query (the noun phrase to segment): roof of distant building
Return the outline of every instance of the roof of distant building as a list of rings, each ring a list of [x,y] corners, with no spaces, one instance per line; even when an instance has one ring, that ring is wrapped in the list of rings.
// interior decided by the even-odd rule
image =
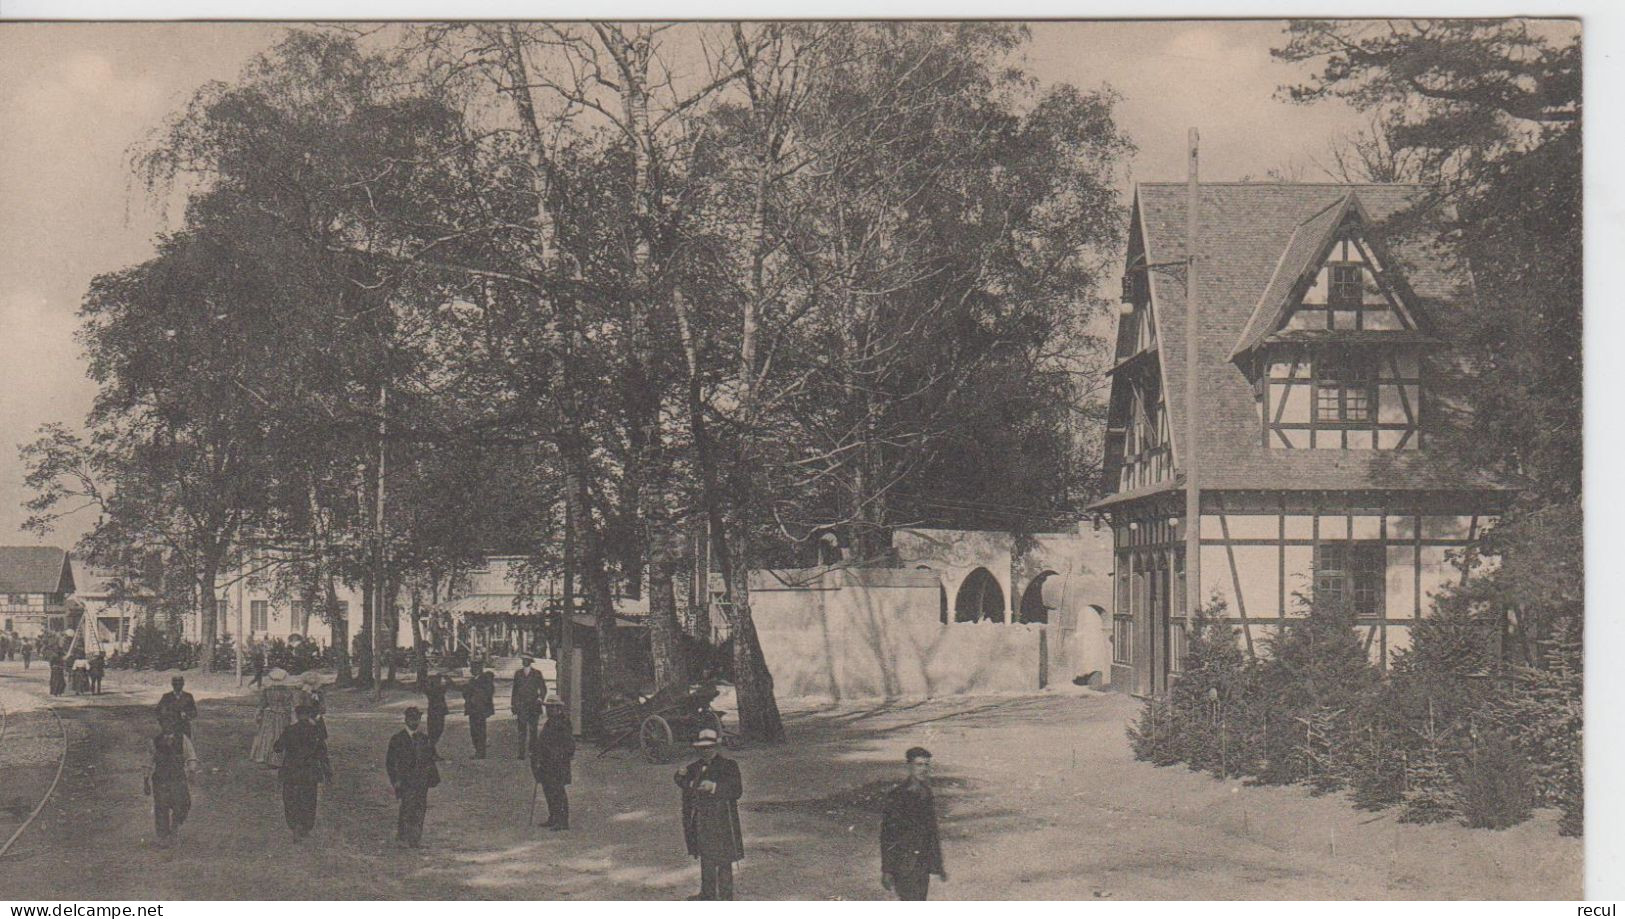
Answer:
[[[60,548],[43,546],[0,546],[0,593],[72,593],[75,588],[68,552]]]

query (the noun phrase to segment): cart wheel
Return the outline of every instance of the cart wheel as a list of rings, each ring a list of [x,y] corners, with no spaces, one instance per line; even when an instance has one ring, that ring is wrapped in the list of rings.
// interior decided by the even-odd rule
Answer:
[[[668,722],[660,715],[649,715],[641,724],[639,735],[640,745],[646,760],[652,763],[662,763],[670,761],[674,739],[672,730]]]

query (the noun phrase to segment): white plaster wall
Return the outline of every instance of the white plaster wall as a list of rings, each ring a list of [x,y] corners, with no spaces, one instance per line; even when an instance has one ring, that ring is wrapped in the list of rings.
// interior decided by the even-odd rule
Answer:
[[[761,644],[778,693],[785,697],[812,697],[833,699],[923,697],[966,693],[1037,691],[1038,685],[1040,632],[1047,627],[988,623],[941,624],[938,619],[938,595],[935,587],[845,588],[834,590],[753,591],[752,604]],[[1081,628],[1075,635],[1074,659],[1084,660],[1099,657],[1098,639]],[[1052,682],[1064,677],[1052,672]]]

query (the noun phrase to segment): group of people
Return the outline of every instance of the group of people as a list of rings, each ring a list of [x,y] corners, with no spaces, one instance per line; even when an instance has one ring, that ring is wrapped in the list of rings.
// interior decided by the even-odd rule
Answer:
[[[48,685],[50,695],[62,696],[71,688],[76,696],[88,693],[101,694],[106,670],[106,655],[100,652],[88,658],[76,652],[71,655],[56,653],[49,660],[50,671]],[[30,655],[25,651],[25,669],[31,659]]]
[[[0,660],[9,661],[14,661],[20,656],[24,662],[24,668],[28,669],[36,652],[36,645],[31,639],[19,636],[12,632],[0,632]]]
[[[286,685],[287,673],[271,670],[262,694],[252,758],[278,769],[286,821],[296,840],[306,837],[315,826],[320,786],[333,778],[319,677],[305,675],[298,686]],[[485,723],[493,713],[494,677],[476,664],[468,681],[460,686],[445,676],[433,676],[425,688],[428,713],[414,705],[403,710],[403,727],[388,740],[384,768],[397,803],[396,840],[405,847],[420,848],[430,791],[442,783],[437,745],[444,732],[449,690],[462,690],[476,759],[486,758]],[[687,852],[701,863],[701,887],[696,899],[733,899],[733,865],[745,856],[738,807],[744,789],[738,762],[722,755],[717,730],[704,728],[691,744],[698,757],[673,776],[681,795],[682,826]],[[906,752],[907,778],[887,793],[880,835],[882,886],[902,899],[926,899],[931,874],[946,879],[930,782],[931,753],[916,746]],[[535,790],[540,790],[548,811],[542,826],[561,832],[571,827],[568,794],[575,748],[574,730],[565,707],[528,656],[515,674],[512,700],[517,724],[518,758],[528,759],[534,785],[530,820],[535,823]],[[149,786],[160,845],[169,845],[191,808],[187,776],[197,768],[191,734],[198,707],[179,676],[155,707],[160,732],[153,740]]]

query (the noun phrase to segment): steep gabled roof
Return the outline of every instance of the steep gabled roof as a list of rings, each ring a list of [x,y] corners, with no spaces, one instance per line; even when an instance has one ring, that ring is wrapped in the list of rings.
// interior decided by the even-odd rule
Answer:
[[[1283,251],[1269,282],[1255,307],[1238,343],[1230,355],[1232,360],[1261,343],[1267,336],[1285,323],[1292,305],[1292,294],[1300,279],[1317,266],[1327,248],[1331,245],[1347,213],[1353,208],[1363,211],[1354,192],[1350,191],[1338,201],[1328,205],[1296,226]]]
[[[1307,241],[1318,238],[1353,192],[1368,224],[1376,226],[1419,201],[1425,186],[1384,184],[1202,183],[1199,233],[1201,336],[1197,377],[1201,411],[1199,487],[1246,489],[1420,489],[1468,486],[1461,471],[1430,465],[1428,451],[1273,449],[1264,447],[1250,381],[1229,358],[1277,277],[1318,249]],[[1186,306],[1183,273],[1150,272],[1152,307],[1176,463],[1185,467]],[[1184,183],[1140,183],[1135,193],[1149,263],[1171,263],[1185,259],[1186,187]],[[1467,290],[1466,279],[1424,240],[1387,240],[1389,257],[1401,263],[1409,294],[1438,314]]]
[[[0,546],[0,593],[71,593],[75,588],[67,551],[56,547],[28,546]]]

